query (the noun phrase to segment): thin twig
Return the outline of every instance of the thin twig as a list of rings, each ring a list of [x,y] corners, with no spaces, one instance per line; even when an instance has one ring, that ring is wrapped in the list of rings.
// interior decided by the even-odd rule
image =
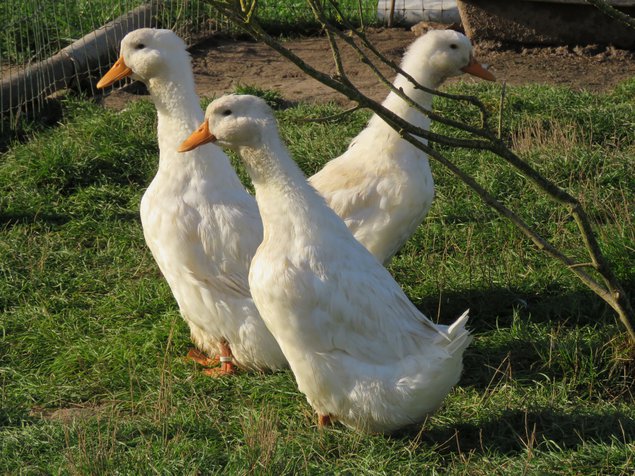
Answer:
[[[462,139],[443,136],[414,126],[362,93],[353,86],[345,75],[336,43],[332,35],[328,36],[338,71],[337,77],[333,77],[312,67],[267,34],[253,17],[247,18],[228,3],[218,0],[205,0],[256,39],[262,41],[293,63],[308,75],[341,93],[362,107],[370,109],[398,132],[407,141],[444,165],[475,191],[480,198],[502,215],[508,218],[540,249],[563,264],[587,286],[615,310],[633,342],[635,343],[635,313],[628,298],[600,249],[589,219],[578,200],[544,177],[510,150],[503,141],[488,129],[478,129],[456,121],[454,127],[481,137],[486,140]],[[440,153],[421,141],[421,137],[445,145],[491,151],[524,174],[532,183],[555,201],[567,207],[574,218],[581,235],[582,241],[591,259],[591,263],[577,263],[550,243],[482,187],[469,175]],[[356,43],[347,41],[347,36],[325,20],[321,6],[313,0],[306,0],[313,5],[326,32],[335,34],[356,49],[365,63],[378,72],[381,81],[388,81]],[[604,283],[599,282],[584,269],[590,267],[601,277]],[[410,104],[414,103],[390,83],[391,89]],[[449,123],[449,119],[427,112],[440,122]],[[485,108],[475,97],[468,101]],[[362,42],[371,51],[376,51],[373,46]],[[351,30],[359,37],[365,37],[355,30]],[[399,74],[407,75],[397,67]]]
[[[360,23],[360,29],[363,31],[365,31],[365,27],[363,15],[362,0],[358,0],[358,12]]]
[[[468,102],[479,108],[485,119],[490,114],[480,100],[474,96],[466,95],[460,95],[448,93],[428,88],[420,84],[408,73],[402,70],[399,65],[382,54],[368,39],[364,32],[360,32],[346,20],[339,8],[338,3],[334,0],[329,0],[330,4],[343,19],[343,25],[353,34],[359,38],[367,49],[372,52],[375,57],[398,74],[400,74],[408,80],[415,88],[436,96],[451,99]],[[310,4],[316,0],[306,0]]]
[[[499,105],[499,114],[498,129],[497,136],[499,140],[502,139],[503,119],[504,113],[504,109],[506,90],[506,82],[507,81],[503,80],[501,90]]]
[[[595,268],[595,267],[594,263],[588,262],[586,263],[577,263],[569,266],[570,268],[581,267],[586,267]]]
[[[387,24],[388,27],[392,27],[393,20],[394,18],[395,4],[395,0],[390,0],[390,9]]]
[[[355,42],[340,31],[336,30],[336,34],[360,54],[360,61],[368,66],[383,84],[396,94],[410,106],[419,112],[427,116],[432,120],[441,123],[486,139],[490,139],[491,135],[487,130],[475,127],[450,119],[425,108],[406,95],[403,90],[395,87],[392,81],[382,74],[378,67],[371,61],[367,58],[363,52]],[[455,142],[452,146],[469,148],[478,147],[478,141],[471,139],[460,139],[461,144]],[[444,143],[448,136],[436,135],[430,131],[426,131],[423,137],[434,142]],[[420,89],[427,91],[430,89],[421,86]],[[327,23],[327,28],[331,29],[333,27]],[[413,79],[416,85],[418,83]]]
[[[624,13],[612,6],[607,2],[603,0],[586,0],[586,2],[594,6],[606,15],[619,21],[620,22],[633,29],[635,29],[635,19]]]
[[[404,94],[403,90],[396,88],[393,83],[386,78],[377,67],[366,55],[353,39],[346,35],[327,20],[319,9],[315,8],[313,12],[317,12],[316,19],[321,22],[324,29],[328,32],[332,32],[354,49],[359,55],[360,61],[368,66],[383,84],[396,94],[410,106],[433,120],[470,133],[486,139],[492,139],[491,133],[485,129],[477,128],[442,116],[420,105]],[[422,137],[431,141],[446,145],[450,145],[455,147],[472,148],[483,148],[485,142],[472,139],[464,139],[452,138],[452,144],[448,143],[449,137],[436,134],[428,130],[423,130]],[[425,91],[436,91],[420,85],[411,77],[411,82],[417,87]],[[338,71],[341,63],[339,52],[334,50],[333,52],[338,66]],[[313,6],[314,2],[310,1],[309,3]],[[398,70],[408,75],[400,69]],[[481,105],[480,101],[476,100]]]

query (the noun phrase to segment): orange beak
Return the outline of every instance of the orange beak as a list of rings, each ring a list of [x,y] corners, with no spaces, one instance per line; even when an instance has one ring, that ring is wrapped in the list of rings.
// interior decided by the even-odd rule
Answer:
[[[210,142],[214,142],[218,139],[210,132],[208,122],[206,119],[199,127],[199,128],[190,135],[178,148],[178,152],[187,152],[195,149],[199,146]]]
[[[99,81],[96,86],[98,88],[104,88],[111,85],[115,82],[124,78],[132,74],[132,70],[126,65],[122,56],[115,62],[115,63],[111,68]]]
[[[471,56],[470,61],[468,65],[460,69],[464,72],[481,78],[487,80],[491,81],[495,81],[496,77],[489,71],[482,66],[475,58]]]

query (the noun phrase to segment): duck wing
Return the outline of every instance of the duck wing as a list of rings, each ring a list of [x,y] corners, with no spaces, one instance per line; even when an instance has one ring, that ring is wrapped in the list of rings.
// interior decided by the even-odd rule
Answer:
[[[427,345],[450,340],[446,332],[421,313],[411,302],[386,269],[357,242],[335,239],[320,251],[306,250],[307,259],[295,265],[288,261],[283,270],[268,270],[284,278],[288,285],[278,281],[297,320],[286,325],[302,328],[299,335],[303,338],[312,340],[309,344],[319,352],[333,352],[340,351],[365,361],[377,363],[400,359],[407,355],[421,351]],[[280,299],[273,290],[269,300]],[[312,259],[319,254],[321,259]]]

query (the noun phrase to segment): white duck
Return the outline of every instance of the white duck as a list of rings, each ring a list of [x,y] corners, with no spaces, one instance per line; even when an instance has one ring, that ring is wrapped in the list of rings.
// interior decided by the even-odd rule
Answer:
[[[231,96],[216,99],[207,110],[212,140],[239,153],[246,165],[254,185],[265,236],[252,261],[249,276],[250,290],[262,317],[282,348],[299,386],[318,415],[320,425],[334,418],[350,427],[369,432],[389,432],[422,420],[439,406],[459,377],[462,369],[462,353],[471,340],[465,327],[467,312],[449,327],[434,324],[412,304],[388,272],[353,236],[344,223],[307,182],[302,172],[290,157],[279,136],[271,110],[264,101],[253,96]]]
[[[183,316],[190,328],[192,339],[198,348],[210,355],[220,352],[221,373],[233,373],[232,353],[238,366],[252,370],[278,369],[286,366],[286,361],[278,345],[259,316],[248,289],[248,270],[251,259],[262,238],[262,225],[255,200],[242,186],[228,158],[220,148],[211,144],[184,155],[177,153],[177,147],[201,122],[204,116],[196,93],[189,55],[184,42],[170,30],[140,29],[130,33],[121,41],[121,57],[97,86],[105,87],[126,76],[145,82],[156,106],[158,117],[159,167],[156,175],[142,198],[140,211],[145,240],[171,289]],[[211,369],[208,374],[218,373],[218,369]],[[194,354],[196,361],[204,356]]]
[[[378,116],[374,115],[365,129],[353,140],[345,153],[327,163],[325,167],[308,180],[325,198],[327,203],[345,222],[353,234],[380,262],[387,264],[423,221],[431,206],[434,195],[434,184],[427,155],[405,140]],[[412,43],[404,55],[401,68],[423,86],[435,90],[448,78],[466,72],[488,80],[495,80],[494,76],[480,65],[472,56],[472,45],[463,34],[450,30],[432,30]],[[414,125],[429,130],[430,119],[413,108],[392,91],[383,103],[385,107]],[[408,79],[398,74],[393,86],[401,89],[412,100],[428,110],[432,108],[432,95],[415,87]]]
[[[366,128],[355,137],[345,153],[327,163],[324,168],[309,179],[312,186],[325,198],[327,203],[344,221],[353,234],[380,262],[387,264],[422,222],[430,209],[434,195],[434,184],[427,155],[404,139],[378,116],[374,114]],[[495,80],[494,75],[485,69],[473,57],[471,44],[465,35],[452,30],[432,30],[413,42],[404,55],[401,68],[423,86],[435,90],[448,78],[467,73],[489,80]],[[385,107],[409,122],[423,129],[429,129],[430,119],[412,107],[392,91],[383,103]],[[414,86],[411,82],[399,74],[393,83],[396,88],[401,88],[406,95],[425,109],[432,109],[432,95]],[[208,129],[202,126],[192,143],[204,143],[210,139]]]

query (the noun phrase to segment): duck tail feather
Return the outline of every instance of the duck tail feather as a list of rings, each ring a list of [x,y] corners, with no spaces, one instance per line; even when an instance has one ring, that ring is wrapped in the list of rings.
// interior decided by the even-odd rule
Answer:
[[[452,324],[447,329],[447,334],[450,340],[446,347],[449,353],[454,354],[459,351],[463,351],[471,341],[472,339],[469,332],[465,327],[469,317],[469,308]]]
[[[452,338],[463,331],[465,331],[465,325],[469,318],[469,309],[467,309],[460,317],[456,319],[456,321],[449,326],[447,330],[449,336]]]

